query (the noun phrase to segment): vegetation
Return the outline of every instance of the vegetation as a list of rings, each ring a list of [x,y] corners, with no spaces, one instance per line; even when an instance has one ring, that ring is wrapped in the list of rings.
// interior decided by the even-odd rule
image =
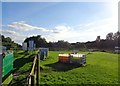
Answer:
[[[13,74],[13,80],[11,84],[12,85],[17,85],[15,86],[19,85],[23,85],[27,84],[26,81],[27,83],[27,79],[29,74],[31,70],[32,64],[34,57],[33,59],[35,52],[30,51],[32,52],[25,52],[21,50],[16,50],[18,51],[14,53],[14,63],[13,67],[14,65]]]
[[[58,42],[47,42],[46,39],[41,37],[41,35],[35,36],[30,37],[25,39],[24,42],[27,42],[28,45],[29,41],[30,40],[34,40],[35,45],[36,43],[36,48],[42,47],[46,47],[50,49],[51,50],[57,51],[60,50],[81,50],[92,49],[102,51],[112,51],[113,53],[115,46],[120,46],[119,43],[120,45],[120,33],[119,31],[115,33],[111,33],[113,32],[107,34],[106,37],[106,39],[101,39],[100,36],[97,36],[96,40],[94,41],[82,42],[70,43],[66,41],[62,40],[58,40]],[[2,45],[7,47],[7,49],[11,49],[10,48],[14,49],[14,50],[22,48],[20,47],[22,46],[18,44],[13,41],[12,40],[10,37],[4,37],[3,35],[1,36],[2,40]]]
[[[34,40],[35,44],[36,44],[36,48],[42,47],[46,47],[49,48],[50,52],[49,51],[49,56],[45,61],[41,61],[40,64],[40,70],[41,68],[40,77],[40,81],[41,85],[45,85],[58,84],[100,84],[118,84],[118,55],[116,54],[104,52],[110,50],[112,50],[113,51],[115,46],[120,46],[117,44],[120,44],[120,32],[115,32],[117,33],[109,33],[106,35],[106,39],[100,39],[100,36],[98,36],[96,40],[91,42],[89,41],[85,43],[82,42],[70,43],[66,41],[62,40],[58,40],[58,42],[47,42],[46,39],[41,37],[40,35],[27,38],[26,38],[24,42],[29,42],[29,40]],[[2,40],[2,45],[7,47],[7,49],[11,49],[12,48],[14,52],[14,58],[15,56],[14,62],[14,66],[13,73],[14,77],[12,83],[10,84],[15,85],[25,85],[26,83],[27,78],[30,72],[33,60],[33,55],[34,57],[35,52],[25,52],[18,49],[21,49],[21,46],[13,41],[12,41],[10,37],[4,37],[3,35],[1,36]],[[87,57],[87,62],[86,66],[82,66],[71,64],[66,64],[58,62],[58,54],[61,53],[69,53],[69,52],[74,50],[78,50],[82,51],[81,53],[85,53],[87,54],[89,52],[83,52],[84,51],[86,51],[86,49],[91,49],[99,51],[105,51],[103,52],[91,52]]]
[[[46,47],[50,49],[51,50],[57,51],[62,50],[81,50],[92,49],[102,51],[112,51],[113,53],[115,46],[120,46],[120,45],[117,44],[120,44],[120,42],[117,40],[120,40],[120,32],[115,32],[117,33],[112,34],[114,33],[109,33],[106,35],[106,39],[101,39],[100,36],[97,36],[96,40],[94,41],[89,41],[84,43],[84,42],[69,43],[69,42],[62,40],[58,40],[58,42],[47,42],[45,38],[42,38],[39,34],[38,36],[34,36],[27,38],[26,38],[24,42],[27,42],[28,44],[29,40],[34,40],[35,43],[37,48],[42,47]]]
[[[8,51],[9,50],[12,48],[13,49],[20,49],[21,47],[22,46],[18,44],[13,41],[12,40],[10,37],[4,37],[4,35],[0,35],[0,36],[2,39],[2,45],[6,47]],[[0,41],[1,41],[1,40],[0,39]]]
[[[64,53],[68,53],[69,52],[61,51],[50,51],[49,56],[45,61],[41,61],[40,64],[41,69],[40,76],[40,81],[41,85],[48,86],[52,84],[64,84],[62,85],[69,84],[76,84],[80,85],[85,84],[114,84],[112,85],[118,84],[118,55],[116,54],[107,53],[103,52],[91,52],[91,53],[87,55],[87,62],[86,66],[81,66],[70,64],[59,63],[58,60],[58,54],[64,52]],[[85,53],[87,54],[89,52],[79,52],[81,53]]]

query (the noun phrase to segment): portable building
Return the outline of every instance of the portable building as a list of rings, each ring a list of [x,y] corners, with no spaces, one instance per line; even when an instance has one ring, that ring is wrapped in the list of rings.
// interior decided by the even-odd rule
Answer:
[[[113,52],[117,53],[120,53],[120,47],[119,46],[115,46],[115,51]]]
[[[23,43],[22,44],[22,49],[26,51],[28,50],[27,47],[27,43],[25,42]]]
[[[86,55],[84,54],[70,54],[70,63],[79,64],[85,64],[86,62]]]
[[[69,54],[59,54],[59,61],[62,62],[69,63],[70,62],[70,58]]]
[[[0,54],[4,53],[5,51],[6,53],[6,47],[4,46],[0,46]]]
[[[81,64],[82,64],[82,65],[86,63],[86,55],[84,54],[60,54],[59,53],[58,58],[60,62],[68,63]]]
[[[46,48],[40,48],[40,60],[44,60],[46,56],[47,58],[48,56],[48,50],[50,49]]]
[[[29,44],[28,50],[34,50],[35,49],[35,45],[33,40],[31,40],[30,39]]]

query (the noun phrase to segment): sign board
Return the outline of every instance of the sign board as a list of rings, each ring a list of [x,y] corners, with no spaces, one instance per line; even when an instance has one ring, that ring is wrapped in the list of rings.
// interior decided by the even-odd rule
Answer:
[[[3,77],[9,73],[13,68],[13,59],[14,61],[13,57],[13,53],[7,53],[9,54],[5,54],[5,55],[2,59],[2,77]]]
[[[26,51],[27,51],[27,43],[22,43],[22,49]]]

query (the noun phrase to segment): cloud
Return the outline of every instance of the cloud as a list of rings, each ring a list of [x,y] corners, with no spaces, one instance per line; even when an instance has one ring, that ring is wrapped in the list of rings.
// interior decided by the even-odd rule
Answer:
[[[53,31],[53,32],[58,34],[59,33],[64,33],[69,31],[70,29],[70,27],[68,26],[62,25],[58,25],[60,26],[56,26],[54,30]]]
[[[1,26],[5,26],[6,25],[0,24],[0,28]]]
[[[114,33],[118,31],[117,24],[115,20],[111,17],[111,18],[102,19],[95,21],[94,21],[87,23],[81,24],[76,26],[72,26],[60,25],[55,27],[56,32],[59,32],[57,33],[52,33],[48,35],[45,35],[45,39],[46,37],[48,41],[54,41],[63,40],[71,42],[82,42],[93,41],[97,38],[96,37],[100,35],[102,39],[105,39],[107,34],[110,32],[113,32]]]
[[[25,21],[21,21],[19,22],[14,22],[6,26],[10,27],[8,28],[12,28],[25,32],[23,31],[28,31],[37,30],[42,32],[53,33],[60,33],[65,32],[71,28],[69,27],[68,25],[66,30],[66,26],[62,25],[55,26],[55,28],[51,29],[46,28],[48,29],[41,27],[33,26],[25,23]]]
[[[24,39],[27,37],[23,35],[11,30],[5,30],[4,29],[0,30],[0,32],[1,34],[7,36],[5,37],[10,37],[11,39],[17,43],[21,44],[24,40]]]
[[[19,43],[22,43],[26,37],[29,37],[34,35],[42,35],[42,37],[45,37],[47,41],[54,41],[63,40],[71,42],[79,42],[94,41],[99,34],[101,37],[101,38],[105,39],[105,38],[107,34],[107,33],[111,32],[115,32],[119,29],[117,29],[117,25],[115,21],[113,22],[112,23],[113,19],[114,18],[110,18],[106,19],[103,19],[91,22],[78,25],[76,26],[78,27],[74,26],[62,25],[58,25],[53,28],[49,30],[50,29],[44,29],[46,28],[41,29],[39,29],[43,27],[30,26],[32,25],[25,24],[22,23],[23,27],[24,25],[31,28],[28,29],[30,30],[27,30],[27,31],[28,31],[33,30],[40,30],[41,32],[48,33],[43,35],[42,34],[32,33],[29,35],[25,36],[19,33],[14,32],[16,31],[6,30],[2,30],[3,33],[6,34],[10,35],[13,40]],[[26,31],[26,30],[24,30],[22,31],[25,32],[26,32]]]
[[[40,27],[38,27],[27,24],[23,21],[21,22],[14,22],[8,25],[7,26],[11,28],[12,28],[22,31],[28,31],[35,30],[39,30],[43,32],[52,32],[54,31],[50,30]]]
[[[7,30],[3,30],[4,35],[5,34],[9,34],[16,42],[22,43],[26,37],[29,37],[35,35],[41,35],[47,39],[47,41],[54,41],[63,40],[71,42],[79,42],[94,41],[99,34],[103,40],[104,38],[105,40],[106,35],[110,32],[114,32],[113,33],[117,31],[118,29],[118,24],[115,18],[115,16],[113,16],[109,18],[105,18],[94,21],[89,21],[91,22],[81,24],[74,26],[70,26],[66,24],[67,25],[57,25],[52,28],[48,28],[33,26],[24,22],[25,21],[19,22],[14,22],[8,25],[7,26],[14,29],[11,29],[14,31]],[[14,30],[17,30],[15,29],[19,30],[17,34]],[[25,35],[27,36],[24,36],[26,32],[30,33]],[[20,31],[22,32],[19,32]]]
[[[1,33],[4,34],[12,34],[12,35],[17,33],[15,31],[7,30],[0,30]]]

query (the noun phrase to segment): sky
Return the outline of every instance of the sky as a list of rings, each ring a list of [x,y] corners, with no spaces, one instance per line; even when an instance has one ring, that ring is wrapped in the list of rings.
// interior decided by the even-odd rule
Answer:
[[[118,31],[118,21],[117,23],[118,15],[118,9],[117,2],[112,3],[110,2],[2,2],[2,25],[1,23],[2,28],[0,31],[3,35],[11,37],[13,41],[18,42],[16,43],[22,44],[22,43],[25,39],[27,37],[33,36],[40,35],[45,38],[48,42],[50,41],[55,42],[59,40],[63,40],[67,41],[71,43],[80,42],[94,41],[95,40],[97,36],[101,36],[102,39],[105,39],[107,34],[110,32],[114,32],[113,33]]]

